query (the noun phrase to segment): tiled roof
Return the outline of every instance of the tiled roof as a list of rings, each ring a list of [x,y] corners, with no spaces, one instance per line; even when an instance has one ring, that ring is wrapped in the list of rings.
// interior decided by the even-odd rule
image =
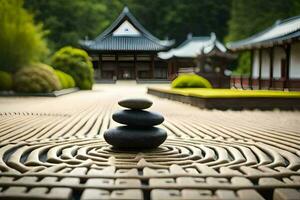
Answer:
[[[240,50],[245,49],[258,48],[264,46],[272,46],[277,43],[293,38],[299,38],[300,36],[300,16],[295,16],[297,17],[290,18],[283,21],[278,21],[271,27],[261,32],[243,40],[238,41],[229,43],[227,45],[228,48],[232,50]]]
[[[167,47],[158,42],[156,42],[146,37],[140,36],[135,37],[123,36],[117,36],[115,37],[111,35],[110,35],[100,40],[102,41],[99,41],[93,42],[87,47],[91,50],[97,50],[118,51],[160,51],[165,49]]]
[[[94,40],[84,40],[80,41],[81,46],[87,50],[102,51],[160,51],[169,49],[174,43],[174,41],[164,40],[160,40],[154,36],[143,27],[130,12],[126,6],[120,15],[108,29],[107,29]],[[114,35],[113,32],[126,20],[132,24],[132,25],[141,33],[135,36],[125,35]]]
[[[209,36],[205,37],[191,37],[189,38],[184,42],[176,48],[172,49],[167,52],[162,52],[158,53],[158,56],[162,59],[170,59],[174,57],[181,58],[194,58],[203,53],[206,54],[216,48],[223,52],[226,52],[226,47],[216,39],[216,37],[214,33],[213,32],[209,38]]]

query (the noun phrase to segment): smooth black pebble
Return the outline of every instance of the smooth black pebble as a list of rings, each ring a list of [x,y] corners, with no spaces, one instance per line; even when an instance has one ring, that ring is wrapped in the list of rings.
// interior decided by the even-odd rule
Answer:
[[[139,98],[135,98],[137,99],[125,99],[118,102],[119,105],[126,108],[139,110],[144,109],[146,109],[152,106],[153,102],[147,99]]]
[[[140,127],[150,127],[161,124],[164,120],[164,117],[157,113],[139,110],[122,110],[117,112],[112,115],[113,120],[119,123],[129,125],[127,126]]]
[[[121,126],[105,131],[104,136],[105,141],[111,145],[117,148],[132,149],[150,149],[155,148],[162,144],[166,139],[167,138],[167,134],[165,130],[158,128],[154,127],[142,129],[138,129],[126,126]]]

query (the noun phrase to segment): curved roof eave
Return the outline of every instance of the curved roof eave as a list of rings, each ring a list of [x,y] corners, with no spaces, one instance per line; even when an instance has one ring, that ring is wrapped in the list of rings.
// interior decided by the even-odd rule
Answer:
[[[294,37],[298,37],[297,31],[298,32],[300,32],[300,16],[297,16],[284,20],[280,22],[277,21],[274,25],[268,28],[263,31],[256,34],[248,38],[234,42],[229,42],[226,46],[230,49],[235,51],[237,50],[241,50],[255,48],[259,48],[260,46],[267,45],[271,45],[272,47],[272,43],[276,43],[276,41],[283,41],[285,37],[285,39],[290,39]]]

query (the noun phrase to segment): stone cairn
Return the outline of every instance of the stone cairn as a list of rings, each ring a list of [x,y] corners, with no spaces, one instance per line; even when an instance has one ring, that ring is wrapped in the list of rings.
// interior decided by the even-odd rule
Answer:
[[[144,110],[152,106],[152,101],[145,99],[127,99],[117,102],[121,106],[127,108],[127,109],[116,112],[112,115],[113,120],[117,122],[126,125],[124,126],[120,126],[107,130],[104,134],[104,139],[115,148],[124,149],[150,149],[155,148],[162,144],[166,140],[167,136],[166,131],[160,128],[153,127],[160,124],[164,121],[164,117],[159,114],[154,112],[146,111]]]

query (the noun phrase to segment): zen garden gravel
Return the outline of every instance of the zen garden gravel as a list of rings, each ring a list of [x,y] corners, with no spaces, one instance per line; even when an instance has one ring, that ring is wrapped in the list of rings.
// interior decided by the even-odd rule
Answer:
[[[232,111],[204,110],[185,104],[145,94],[147,88],[143,85],[96,85],[94,91],[82,91],[59,97],[0,97],[0,199],[73,199],[77,200],[114,199],[192,200],[201,199],[264,199],[283,200],[300,199],[300,111]],[[128,151],[112,149],[103,139],[103,135],[106,130],[120,125],[113,121],[111,117],[113,112],[122,109],[117,103],[119,99],[137,97],[147,98],[154,102],[149,110],[161,113],[166,120],[159,127],[167,131],[168,139],[159,148],[151,150]]]

